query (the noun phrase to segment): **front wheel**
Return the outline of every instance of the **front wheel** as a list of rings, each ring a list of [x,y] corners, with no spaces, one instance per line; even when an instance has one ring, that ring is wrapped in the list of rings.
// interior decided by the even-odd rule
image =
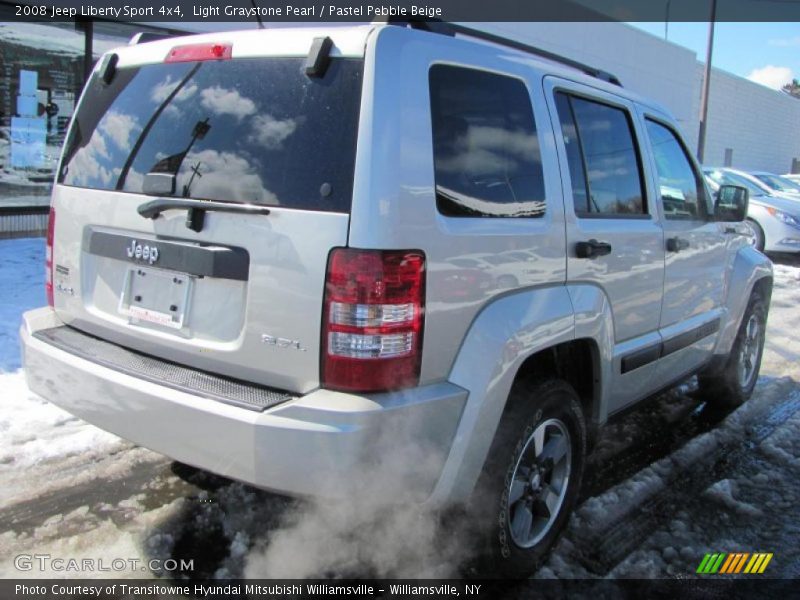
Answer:
[[[767,310],[765,302],[758,293],[754,292],[743,317],[738,333],[724,368],[718,375],[699,377],[700,388],[710,403],[727,407],[738,407],[751,396],[757,381],[763,354],[766,330]]]
[[[760,225],[755,220],[747,218],[744,223],[747,230],[747,237],[750,244],[758,250],[763,252],[765,248],[765,235]]]
[[[472,502],[472,519],[480,528],[482,541],[483,569],[492,576],[529,577],[540,565],[565,525],[577,499],[586,451],[586,428],[578,396],[568,383],[557,380],[535,383],[520,381],[515,383]]]

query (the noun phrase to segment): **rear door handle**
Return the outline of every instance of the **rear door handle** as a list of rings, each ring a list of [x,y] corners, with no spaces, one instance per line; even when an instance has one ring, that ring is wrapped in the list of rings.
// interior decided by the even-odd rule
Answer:
[[[604,256],[610,254],[612,250],[611,244],[605,242],[601,242],[595,239],[591,239],[586,241],[577,242],[575,246],[576,256],[579,258],[594,258],[598,256]]]
[[[667,250],[670,252],[678,252],[682,250],[688,249],[690,245],[689,241],[685,239],[677,237],[667,239]]]

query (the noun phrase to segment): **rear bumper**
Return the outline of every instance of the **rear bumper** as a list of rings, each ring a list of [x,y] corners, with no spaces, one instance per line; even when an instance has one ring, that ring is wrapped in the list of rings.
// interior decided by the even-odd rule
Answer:
[[[440,476],[467,397],[466,390],[446,382],[399,392],[363,396],[320,389],[259,412],[159,384],[68,352],[34,336],[35,332],[63,326],[49,307],[24,313],[20,336],[27,382],[31,389],[48,400],[92,424],[179,461],[264,488],[293,495],[332,497],[345,497],[363,493],[422,502],[428,498]]]

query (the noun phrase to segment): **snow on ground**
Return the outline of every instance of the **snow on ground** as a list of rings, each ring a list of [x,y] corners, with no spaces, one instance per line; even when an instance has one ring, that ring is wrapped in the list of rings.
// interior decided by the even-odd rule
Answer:
[[[30,392],[27,387],[21,367],[18,336],[22,312],[45,304],[44,289],[44,240],[39,238],[25,238],[13,240],[0,240],[0,351],[0,454],[0,506],[23,501],[64,484],[62,476],[67,473],[74,483],[88,476],[85,467],[87,460],[130,446],[117,437],[87,424]]]
[[[0,240],[0,373],[16,370],[21,367],[18,339],[18,332],[22,312],[46,304],[44,292],[44,254],[45,246],[44,239],[36,238],[24,238],[12,240]]]
[[[636,578],[692,575],[706,552],[760,551],[777,553],[770,567],[771,577],[800,577],[800,563],[792,550],[800,542],[800,341],[800,260],[783,258],[775,267],[775,280],[760,380],[751,400],[715,425],[715,414],[706,416],[715,426],[610,489],[585,501],[572,519],[566,532],[538,577],[583,577],[596,576]],[[669,393],[653,407],[663,412],[671,402]],[[604,437],[631,437],[618,436],[613,425]],[[642,520],[648,528],[642,532]],[[622,561],[614,563],[621,553]]]
[[[778,375],[783,374],[789,375],[799,381],[798,372],[800,365],[800,307],[800,259],[787,264],[774,264],[775,280],[770,311],[769,328],[764,358],[762,364],[762,373]]]
[[[48,462],[56,462],[60,465],[64,459],[74,456],[82,456],[103,446],[119,446],[119,439],[86,424],[28,391],[20,365],[18,334],[21,312],[45,304],[43,288],[44,270],[44,241],[40,239],[20,239],[16,240],[0,240],[0,358],[2,409],[0,413],[0,480],[7,484],[0,487],[0,503],[7,502],[20,494],[22,483],[28,476],[21,477],[18,485],[8,485],[19,476]]]
[[[410,510],[375,510],[366,515],[345,506],[291,501],[181,465],[87,425],[26,391],[15,339],[21,311],[42,304],[43,244],[41,240],[0,241],[0,526],[0,577],[20,576],[10,559],[17,554],[45,552],[63,558],[194,559],[194,569],[185,577],[394,575],[412,576],[456,574],[462,554],[456,538],[449,544],[436,539],[431,518]],[[608,428],[588,463],[582,503],[538,577],[691,577],[705,552],[775,552],[768,572],[773,576],[800,577],[800,559],[794,558],[800,535],[800,316],[800,261],[783,260],[778,264],[761,378],[751,401],[732,413],[711,410],[688,383],[666,393]],[[113,576],[171,576],[157,570],[119,572]],[[88,576],[93,573],[29,572],[30,576]]]
[[[28,391],[22,371],[3,376],[4,394],[11,401],[3,403],[3,411],[0,423],[0,471],[7,469],[29,469],[42,463],[76,454],[83,454],[99,447],[118,444],[118,438],[93,427],[87,427],[85,423]],[[6,499],[13,490],[5,489],[0,491],[0,500]]]
[[[800,439],[797,435],[800,424],[800,390],[794,380],[765,378],[751,401],[731,414],[715,427],[603,493],[587,500],[576,512],[565,535],[539,576],[577,577],[596,576],[642,578],[691,575],[706,552],[760,551],[777,552],[771,567],[771,576],[799,577],[800,569],[790,550],[800,539],[800,479]],[[772,429],[768,423],[780,410],[789,408],[790,417]]]

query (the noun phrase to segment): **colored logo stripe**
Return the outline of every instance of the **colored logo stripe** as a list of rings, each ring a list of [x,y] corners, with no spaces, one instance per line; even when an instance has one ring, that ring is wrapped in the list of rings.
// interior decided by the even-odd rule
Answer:
[[[738,558],[738,554],[732,553],[727,555],[727,558],[720,569],[720,573],[725,574],[729,573],[731,564]]]
[[[706,568],[707,564],[710,560],[711,555],[709,554],[705,554],[705,555],[697,569],[696,573],[706,573]]]
[[[731,574],[738,573],[743,566],[745,561],[749,555],[749,553],[731,553],[728,557],[720,571],[723,574]]]
[[[727,553],[715,553],[713,554],[706,554],[697,570],[697,573],[708,574],[712,574],[717,573]]]
[[[743,553],[740,558],[734,569],[733,573],[739,573],[742,569],[745,563],[749,556],[749,553]]]
[[[772,553],[755,553],[752,557],[744,571],[744,573],[757,574],[763,573],[771,559],[773,555]]]
[[[705,555],[697,569],[697,574],[736,574],[741,573],[744,567],[744,574],[762,574],[773,557],[773,553],[709,553]]]

